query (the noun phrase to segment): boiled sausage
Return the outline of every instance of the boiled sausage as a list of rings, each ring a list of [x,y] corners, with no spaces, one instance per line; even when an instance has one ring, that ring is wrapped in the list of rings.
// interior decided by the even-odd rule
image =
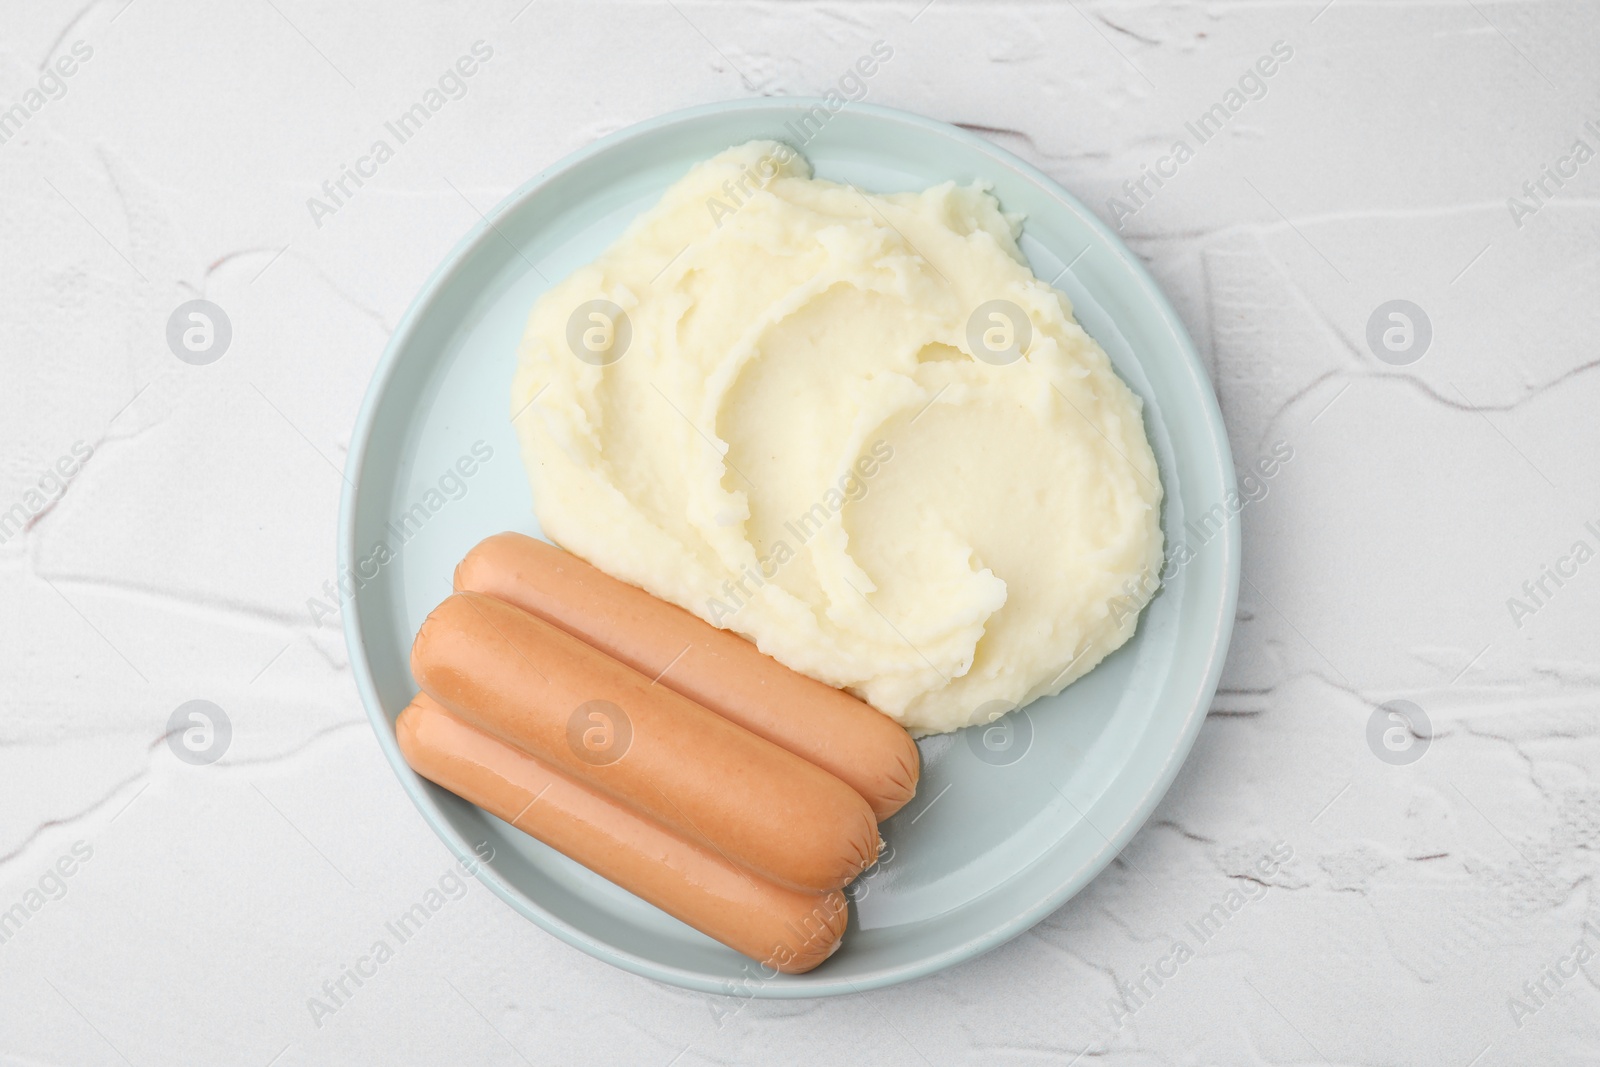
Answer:
[[[423,623],[412,648],[412,672],[421,688],[463,719],[537,757],[733,862],[792,888],[822,893],[846,885],[875,860],[879,842],[875,818],[866,801],[838,778],[652,680],[562,630],[513,605],[476,593],[458,593],[445,600]]]
[[[677,835],[541,761],[461,721],[423,693],[398,718],[395,729],[401,752],[417,773],[495,815],[662,910],[729,947],[785,973],[802,973],[817,966],[837,949],[848,919],[843,892],[806,893],[778,886]]]
[[[844,692],[785,667],[736,634],[718,628],[547,543],[509,531],[489,537],[472,549],[455,571],[455,589],[487,594],[533,613],[671,689],[835,775],[859,792],[881,821],[900,809],[915,793],[919,775],[918,749],[907,732],[886,716]]]

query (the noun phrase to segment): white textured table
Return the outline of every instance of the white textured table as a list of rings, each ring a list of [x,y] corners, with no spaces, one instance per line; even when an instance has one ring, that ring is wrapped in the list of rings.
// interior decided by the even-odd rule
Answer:
[[[691,1063],[1053,1063],[1150,1064],[1580,1064],[1600,1059],[1600,911],[1596,906],[1600,550],[1600,243],[1600,12],[1590,2],[1310,2],[798,3],[373,2],[94,0],[7,5],[0,35],[0,421],[0,1059],[9,1064]],[[504,193],[592,138],[673,108],[745,95],[825,92],[875,40],[893,47],[866,98],[967,125],[1042,167],[1120,228],[1173,297],[1212,372],[1241,469],[1282,442],[1294,455],[1245,508],[1245,584],[1224,686],[1180,780],[1120,862],[1026,937],[933,979],[858,997],[800,1004],[730,1001],[663,987],[595,962],[521,919],[475,882],[456,888],[448,855],[401,793],[360,711],[336,618],[312,609],[332,577],[335,515],[352,418],[390,329],[439,257]],[[233,734],[220,763],[186,764],[161,740],[175,708],[199,698],[225,709]],[[174,309],[200,297],[226,310],[232,341],[208,366],[179,361],[166,340]],[[444,877],[437,911],[357,986],[342,973]],[[402,141],[387,130],[480,40],[472,74]],[[1380,708],[1399,699],[1425,711],[1434,739],[1423,751]]]

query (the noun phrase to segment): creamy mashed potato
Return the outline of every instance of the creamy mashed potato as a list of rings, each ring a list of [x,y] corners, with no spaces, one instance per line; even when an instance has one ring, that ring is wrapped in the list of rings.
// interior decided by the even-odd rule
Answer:
[[[541,524],[551,539],[607,571],[746,637],[787,666],[853,692],[918,734],[956,730],[1065,687],[1128,639],[1162,561],[1159,473],[1143,427],[1140,402],[1073,318],[1066,297],[1032,275],[1015,242],[1021,227],[979,184],[880,196],[812,178],[805,159],[778,142],[751,142],[695,167],[603,254],[538,300],[521,346],[511,402]]]

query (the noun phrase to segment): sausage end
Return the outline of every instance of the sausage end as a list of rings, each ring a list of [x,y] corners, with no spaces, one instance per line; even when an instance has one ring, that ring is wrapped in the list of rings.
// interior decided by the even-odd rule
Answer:
[[[803,920],[793,943],[778,946],[763,964],[785,974],[799,974],[811,971],[832,956],[842,946],[842,939],[848,924],[848,903],[842,890],[833,890],[819,897],[816,905]]]
[[[919,748],[911,736],[896,725],[895,729],[900,735],[894,743],[894,750],[888,764],[883,782],[873,794],[866,797],[878,821],[882,822],[900,810],[915,796],[920,780],[921,761]]]

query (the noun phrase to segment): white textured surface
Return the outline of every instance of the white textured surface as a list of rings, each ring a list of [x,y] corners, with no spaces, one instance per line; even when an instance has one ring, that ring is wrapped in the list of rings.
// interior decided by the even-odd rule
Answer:
[[[1588,2],[1464,2],[968,3],[609,4],[518,0],[342,5],[256,0],[220,5],[114,1],[8,5],[0,45],[0,109],[24,97],[45,63],[83,40],[94,54],[0,151],[0,512],[81,441],[94,450],[63,496],[0,546],[0,911],[22,901],[77,840],[93,854],[0,948],[0,1061],[23,1064],[971,1062],[1149,1064],[1577,1064],[1600,1059],[1599,970],[1523,992],[1597,924],[1600,563],[1588,562],[1519,627],[1506,602],[1599,524],[1600,161],[1591,161],[1519,228],[1506,202],[1581,137],[1600,150],[1600,16]],[[1225,685],[1180,780],[1123,860],[1031,933],[976,961],[900,989],[789,1005],[722,1000],[659,986],[595,962],[523,921],[474,883],[319,1027],[306,1003],[446,873],[449,859],[399,790],[362,717],[335,620],[313,625],[305,604],[333,574],[333,529],[349,426],[391,324],[479,209],[593,137],[680,106],[746,95],[819,93],[877,38],[895,48],[867,98],[968,125],[1034,162],[1099,210],[1280,39],[1294,57],[1123,229],[1180,308],[1212,372],[1241,466],[1285,440],[1296,457],[1245,512],[1246,580]],[[480,38],[494,57],[346,206],[314,226],[305,201]],[[227,709],[235,737],[221,764],[192,768],[159,741],[174,707],[198,697]],[[1432,318],[1433,348],[1414,366],[1388,367],[1367,351],[1367,317],[1393,297],[1416,301]],[[235,340],[215,365],[181,364],[165,346],[168,314],[198,295],[227,309]],[[1425,707],[1437,736],[1420,762],[1392,767],[1367,748],[1368,715],[1396,697]],[[1117,1027],[1116,987],[1167,957],[1178,938],[1194,953]],[[1252,897],[1203,945],[1184,926],[1233,891]],[[1248,877],[1254,858],[1281,841],[1295,856],[1265,887]]]

